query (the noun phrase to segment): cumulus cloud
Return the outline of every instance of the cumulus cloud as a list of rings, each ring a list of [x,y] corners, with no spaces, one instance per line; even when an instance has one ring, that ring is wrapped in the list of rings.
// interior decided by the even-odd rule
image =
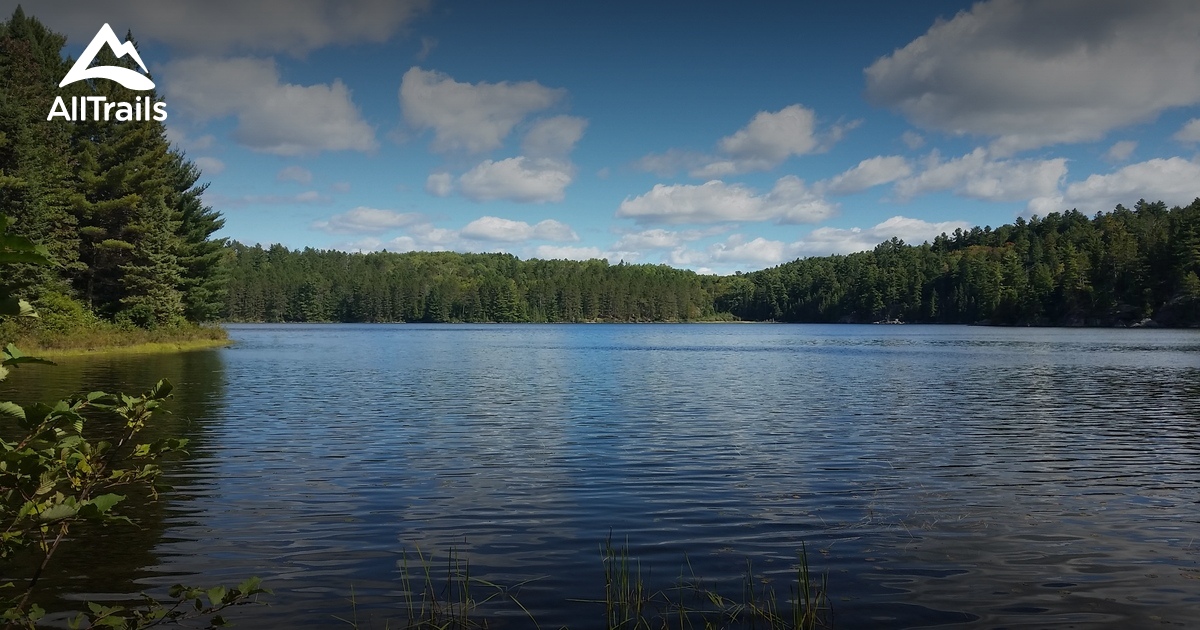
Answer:
[[[462,83],[445,74],[413,67],[404,74],[399,92],[399,98],[405,119],[414,129],[434,131],[433,150],[441,152],[460,150],[470,153],[479,153],[500,147],[515,126],[531,114],[547,109],[562,100],[566,93],[563,89],[548,88],[536,82]]]
[[[1200,196],[1200,164],[1178,157],[1165,159],[1158,158],[1126,166],[1112,173],[1091,175],[1087,179],[1069,184],[1061,195],[1048,195],[1034,199],[1029,204],[1030,213],[1043,214],[1076,208],[1086,213],[1111,210],[1118,204],[1130,205],[1140,199],[1165,201],[1168,205],[1187,205]]]
[[[1174,140],[1185,143],[1195,143],[1200,142],[1200,118],[1193,118],[1186,123],[1181,129],[1172,136]]]
[[[519,242],[531,240],[546,240],[560,242],[577,242],[579,238],[567,224],[551,219],[544,220],[534,225],[524,222],[489,216],[484,216],[469,223],[461,230],[460,235],[465,238],[477,240],[497,242]]]
[[[878,244],[893,238],[898,238],[910,244],[918,244],[931,240],[943,233],[951,233],[957,229],[969,230],[972,226],[964,221],[930,222],[919,219],[901,216],[895,216],[870,228],[850,228],[846,229],[825,227],[816,229],[805,239],[801,243],[798,250],[805,255],[845,254],[872,249]]]
[[[540,245],[533,250],[534,257],[546,260],[576,260],[581,261],[595,259],[611,259],[612,254],[595,247]]]
[[[808,188],[803,181],[793,176],[779,178],[770,193],[761,194],[741,184],[727,184],[719,180],[713,180],[701,185],[655,185],[651,191],[634,198],[627,198],[620,204],[616,216],[622,218],[630,218],[642,224],[668,224],[713,223],[732,221],[776,221],[780,223],[814,223],[833,216],[836,212],[836,207]]]
[[[907,159],[900,156],[876,156],[862,161],[856,166],[828,180],[824,185],[826,191],[835,194],[848,194],[862,191],[872,187],[891,182],[907,177],[912,174],[912,169]]]
[[[636,251],[674,248],[683,244],[719,234],[728,231],[727,227],[720,226],[701,230],[674,231],[658,228],[625,234],[613,245],[614,249]]]
[[[425,189],[430,194],[440,197],[448,197],[453,191],[453,177],[450,173],[444,172],[436,172],[429,175],[426,182]]]
[[[993,151],[1007,153],[1054,144],[1098,140],[1111,130],[1149,119],[1169,108],[1200,104],[1200,46],[1196,46],[1196,35],[1200,30],[1200,14],[1193,0],[1145,0],[1131,3],[1122,0],[995,0],[977,3],[949,20],[936,22],[925,34],[865,69],[868,97],[877,104],[896,108],[917,125],[956,134],[971,134],[994,137]]]
[[[282,182],[290,181],[305,184],[311,183],[313,176],[312,172],[300,166],[293,165],[284,168],[279,171],[276,176],[276,180]]]
[[[71,0],[34,0],[25,4],[26,10],[44,20],[50,26],[81,46],[95,35],[97,25],[108,22],[121,34],[130,29],[140,41],[157,41],[190,53],[221,54],[231,52],[291,53],[298,56],[328,45],[386,41],[429,7],[431,0],[268,0],[253,2],[237,0],[175,0],[169,3],[150,0],[131,0],[120,2],[78,2]]]
[[[343,150],[372,151],[377,147],[374,129],[365,122],[357,106],[352,102],[349,89],[338,79],[332,83],[307,86],[283,83],[274,60],[258,58],[214,59],[191,58],[168,63],[165,97],[172,105],[200,121],[235,115],[238,121],[233,137],[240,143],[256,151],[291,156]]]
[[[766,171],[774,168],[790,157],[825,151],[842,138],[847,131],[858,126],[859,121],[835,125],[821,135],[817,132],[815,111],[798,104],[793,104],[775,112],[759,111],[745,127],[719,140],[716,155],[673,149],[661,154],[649,154],[634,163],[635,168],[665,176],[671,175],[680,169],[687,170],[690,176],[698,178],[716,178],[756,171]]]
[[[895,216],[870,228],[836,228],[826,227],[815,229],[805,238],[790,242],[759,237],[750,239],[740,234],[731,235],[725,240],[700,249],[678,247],[670,253],[668,260],[671,264],[692,267],[713,267],[748,266],[758,268],[777,265],[804,256],[821,256],[833,254],[845,254],[872,249],[877,245],[892,238],[899,238],[908,243],[920,243],[934,238],[941,233],[949,233],[957,229],[969,229],[969,223],[962,221],[953,221],[933,223],[909,217]]]
[[[497,161],[486,160],[459,177],[459,187],[463,195],[475,201],[488,201],[500,199],[521,202],[537,203],[562,201],[565,197],[565,189],[573,181],[575,169],[570,163],[553,159],[518,156]]]
[[[345,234],[366,233],[381,233],[389,230],[412,225],[425,219],[420,213],[399,213],[394,211],[360,206],[341,214],[334,215],[327,220],[314,222],[312,226],[317,229],[331,233]]]
[[[951,191],[961,196],[990,201],[1022,201],[1054,193],[1067,173],[1067,161],[1063,158],[1047,160],[993,160],[983,148],[958,158],[943,161],[936,151],[929,155],[918,174],[898,181],[893,189],[901,200],[909,200],[919,195],[939,191]]]
[[[225,170],[226,166],[222,160],[212,157],[196,157],[193,161],[200,170],[203,175],[214,176],[219,174]]]
[[[566,157],[574,148],[576,144],[582,137],[588,122],[585,118],[569,116],[557,116],[536,122],[526,134],[522,144],[523,151],[525,155],[537,158],[548,158],[561,159]]]
[[[723,242],[715,243],[702,250],[694,250],[682,247],[672,251],[668,258],[669,262],[674,265],[694,267],[700,265],[750,265],[754,267],[764,267],[776,265],[797,257],[797,248],[795,243],[788,243],[758,237],[748,241],[744,235],[736,234],[730,236]]]
[[[1128,160],[1139,143],[1127,140],[1114,143],[1105,154],[1105,159],[1111,162],[1123,162]]]

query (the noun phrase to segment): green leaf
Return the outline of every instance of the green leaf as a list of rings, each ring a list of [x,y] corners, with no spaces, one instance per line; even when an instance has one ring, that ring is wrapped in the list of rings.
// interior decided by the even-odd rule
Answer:
[[[173,384],[167,379],[161,379],[150,391],[145,394],[146,398],[153,400],[161,400],[167,398],[173,390]]]
[[[207,594],[211,606],[219,606],[224,603],[224,599],[227,592],[226,588],[223,586],[216,586],[208,589]]]
[[[24,364],[58,365],[54,362],[43,358],[24,356],[20,357],[7,359],[0,363],[0,365],[9,366]]]
[[[0,402],[0,416],[8,417],[20,420],[25,420],[26,415],[24,409],[18,405],[12,402]]]
[[[0,298],[0,315],[9,316],[32,317],[38,317],[37,313],[28,302],[14,297],[5,296]]]
[[[78,512],[78,507],[64,503],[59,503],[43,511],[39,515],[39,519],[43,522],[52,522],[75,516]]]
[[[261,578],[255,576],[247,579],[240,584],[237,588],[238,592],[243,595],[251,595],[260,592]]]
[[[92,507],[97,515],[102,515],[108,512],[115,505],[126,498],[125,496],[111,493],[93,498],[84,504],[85,507]]]

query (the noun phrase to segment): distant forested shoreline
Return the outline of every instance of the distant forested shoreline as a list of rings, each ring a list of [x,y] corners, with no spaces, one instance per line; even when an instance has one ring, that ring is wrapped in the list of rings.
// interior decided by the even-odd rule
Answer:
[[[228,248],[229,280],[225,320],[237,322],[661,322],[730,320],[829,323],[887,322],[1067,326],[1196,326],[1200,321],[1200,201],[1182,208],[1142,201],[1089,217],[1075,210],[939,236],[933,242],[910,246],[894,238],[867,252],[802,259],[752,273],[723,276],[702,275],[662,265],[611,264],[606,261],[521,260],[509,254],[466,254],[450,252],[364,253],[233,244]]]

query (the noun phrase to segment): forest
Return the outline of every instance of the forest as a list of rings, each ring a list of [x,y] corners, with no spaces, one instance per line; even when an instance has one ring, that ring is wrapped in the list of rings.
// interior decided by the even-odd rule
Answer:
[[[220,213],[203,204],[199,169],[169,143],[163,122],[151,120],[128,123],[99,120],[68,122],[61,117],[47,118],[56,97],[104,96],[110,101],[134,101],[143,96],[112,81],[81,81],[58,88],[71,63],[62,57],[65,39],[19,9],[0,28],[0,213],[13,219],[12,234],[45,245],[55,265],[49,267],[21,264],[5,271],[3,283],[17,287],[19,296],[33,299],[42,316],[36,323],[43,328],[72,329],[112,325],[128,328],[170,327],[217,319],[223,309],[225,241],[211,236],[224,225]],[[128,57],[117,60],[106,46],[96,60],[105,65],[130,65]]]
[[[110,101],[133,101],[138,95],[111,81],[83,81],[57,88],[71,61],[63,59],[64,39],[18,9],[0,28],[0,213],[12,219],[12,234],[46,246],[56,266],[17,265],[0,280],[35,305],[43,317],[19,325],[49,333],[109,326],[123,330],[185,327],[197,322],[657,322],[732,320],[790,322],[880,322],[1103,326],[1196,326],[1200,320],[1200,199],[1183,208],[1143,201],[1090,215],[1074,210],[938,236],[932,243],[908,244],[894,239],[860,253],[800,259],[761,271],[727,276],[704,275],[660,265],[558,260],[521,260],[512,255],[443,252],[361,253],[240,244],[214,236],[225,224],[220,212],[205,204],[200,170],[169,142],[162,121],[69,121],[47,115],[56,97],[104,96]],[[133,63],[103,49],[100,64]],[[7,339],[23,332],[4,329]]]
[[[510,254],[461,254],[448,252],[374,253],[365,254],[232,244],[229,249],[230,278],[225,318],[230,321],[483,322],[680,321],[734,319],[752,321],[855,323],[887,322],[1097,326],[1136,325],[1190,326],[1200,322],[1200,198],[1186,208],[1142,201],[1089,217],[1075,210],[1025,219],[998,228],[978,227],[912,246],[893,238],[866,252],[801,259],[761,271],[730,276],[705,276],[660,265],[610,264],[606,261],[520,260]]]

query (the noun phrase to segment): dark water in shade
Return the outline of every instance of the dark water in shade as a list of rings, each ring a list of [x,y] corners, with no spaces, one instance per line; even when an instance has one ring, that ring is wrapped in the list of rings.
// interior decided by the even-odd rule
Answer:
[[[177,382],[175,414],[162,427],[193,439],[190,456],[167,467],[174,490],[142,511],[141,528],[82,537],[50,585],[72,593],[69,604],[158,589],[178,581],[207,584],[259,575],[275,592],[268,607],[240,608],[231,616],[240,627],[343,627],[353,586],[359,620],[374,628],[399,615],[401,558],[417,550],[443,558],[451,547],[471,563],[471,575],[504,585],[524,584],[513,591],[543,627],[602,628],[603,608],[575,601],[604,595],[599,548],[608,535],[628,544],[652,587],[668,588],[683,571],[737,589],[747,563],[784,593],[802,544],[815,571],[827,572],[836,628],[966,627],[1045,628],[1200,627],[1200,331],[1016,329],[901,326],[680,325],[261,325],[230,327],[237,347],[176,355],[63,361],[61,368],[23,370],[0,393],[25,402],[85,388],[143,389],[163,375]],[[502,597],[493,612],[514,627],[533,627]]]

